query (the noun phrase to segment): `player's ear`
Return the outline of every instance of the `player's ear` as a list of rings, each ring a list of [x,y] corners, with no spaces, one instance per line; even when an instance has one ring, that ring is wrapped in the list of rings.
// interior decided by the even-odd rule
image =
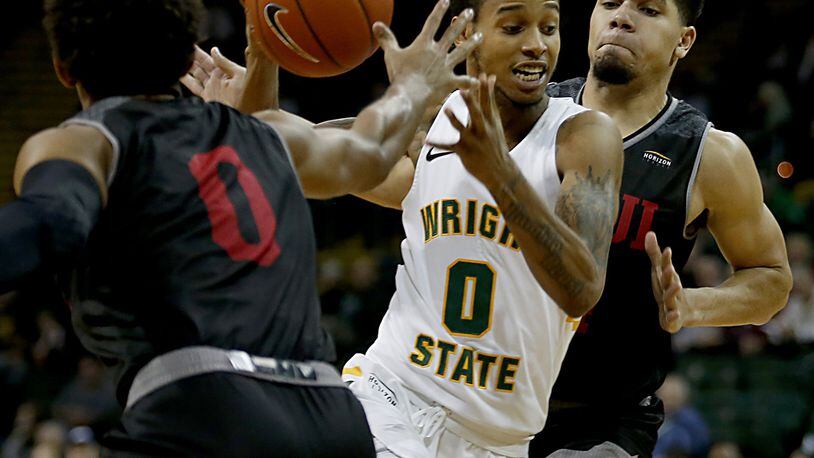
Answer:
[[[63,62],[59,60],[57,56],[53,54],[52,59],[52,63],[57,77],[61,84],[65,87],[71,89],[75,87],[77,82],[76,79],[71,76]]]
[[[474,33],[474,27],[471,21],[466,26],[463,32],[460,36],[455,39],[454,43],[456,47],[459,46]],[[457,16],[452,17],[452,25],[460,18]]]
[[[673,62],[674,62],[683,58],[688,54],[697,37],[697,32],[694,26],[683,27],[683,31],[679,42],[673,52]]]

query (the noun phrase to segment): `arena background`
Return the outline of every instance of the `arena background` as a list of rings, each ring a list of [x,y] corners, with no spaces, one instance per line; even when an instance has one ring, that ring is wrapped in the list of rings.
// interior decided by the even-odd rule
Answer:
[[[769,457],[810,456],[814,453],[814,284],[811,236],[814,230],[814,116],[814,27],[810,26],[814,5],[811,0],[709,1],[699,25],[699,39],[688,58],[680,64],[670,91],[708,113],[718,128],[735,132],[749,144],[762,175],[766,201],[786,233],[795,282],[789,306],[769,324],[759,327],[684,330],[674,337],[677,364],[662,393],[668,413],[660,447],[675,446],[661,456]],[[0,301],[0,457],[95,456],[97,438],[119,414],[110,380],[102,365],[84,353],[71,332],[67,308],[53,292],[36,282]],[[370,344],[391,296],[401,237],[400,214],[349,198],[311,203],[319,247],[319,283],[325,324],[336,339],[340,362]],[[60,87],[51,70],[48,46],[40,27],[41,2],[28,0],[16,4],[14,13],[0,15],[0,204],[12,198],[11,179],[15,157],[25,138],[72,115],[80,108],[73,93]],[[351,73],[328,80],[309,80],[283,75],[281,86],[283,107],[314,121],[353,115],[385,88],[385,75],[380,53]],[[593,1],[562,1],[562,52],[554,81],[586,74],[587,25]],[[244,44],[242,12],[236,0],[209,0],[204,46],[219,45],[226,55],[240,61]],[[683,275],[684,285],[712,286],[720,283],[728,268],[705,234]],[[397,0],[393,28],[403,44],[414,37],[432,5],[431,0]],[[786,180],[776,173],[779,162],[788,160],[794,167],[794,174]]]

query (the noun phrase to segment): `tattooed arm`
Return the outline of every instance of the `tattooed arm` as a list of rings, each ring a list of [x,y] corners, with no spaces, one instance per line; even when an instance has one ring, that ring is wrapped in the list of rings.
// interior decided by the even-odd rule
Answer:
[[[570,317],[582,316],[594,306],[603,291],[607,260],[617,208],[622,166],[622,142],[617,129],[608,116],[590,111],[576,115],[561,126],[557,138],[557,166],[563,178],[556,208],[551,210],[525,178],[514,161],[509,157],[502,128],[492,94],[492,81],[486,86],[482,77],[479,92],[464,95],[471,117],[469,126],[463,126],[450,111],[445,113],[462,135],[457,145],[437,145],[456,151],[469,171],[485,185],[493,195],[518,243],[530,269],[541,286]]]
[[[554,212],[545,205],[514,164],[501,174],[505,180],[492,192],[520,246],[530,268],[542,286],[571,317],[581,316],[591,309],[600,298],[604,287],[607,260],[617,209],[622,163],[622,143],[616,128],[607,116],[596,112],[586,112],[569,120],[560,128],[557,141],[557,167],[563,178]]]

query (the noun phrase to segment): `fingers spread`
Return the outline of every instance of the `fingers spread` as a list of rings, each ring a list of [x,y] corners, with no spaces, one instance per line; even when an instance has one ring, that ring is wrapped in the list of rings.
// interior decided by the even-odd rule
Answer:
[[[194,55],[194,63],[204,69],[207,73],[211,73],[215,68],[215,64],[211,56],[198,46],[196,44]]]
[[[189,74],[185,74],[180,80],[183,85],[192,92],[195,96],[201,97],[204,89],[200,82]]]
[[[477,101],[479,85],[476,85],[474,95],[472,91],[462,91],[461,94],[467,107],[469,114],[469,128],[474,132],[483,132],[484,122],[483,113]]]
[[[439,28],[449,6],[449,0],[440,0],[435,6],[425,23],[419,35],[419,39],[432,40]]]
[[[479,74],[479,82],[478,91],[480,108],[486,120],[491,120],[493,115],[490,95],[489,77],[484,73]]]
[[[201,85],[205,86],[209,78],[209,73],[205,71],[205,70],[195,63],[194,63],[189,72]]]
[[[488,79],[488,86],[489,98],[492,115],[498,117],[499,113],[497,105],[495,96],[495,92],[496,76],[491,74]]]
[[[444,113],[449,120],[451,124],[454,128],[460,132],[466,130],[466,126],[458,119],[456,115],[451,108],[445,108]]]
[[[461,75],[453,77],[453,83],[456,88],[464,90],[470,90],[477,86],[478,82],[475,78],[465,75]]]
[[[454,66],[465,60],[471,53],[482,41],[482,33],[478,32],[473,35],[473,36],[462,43],[458,46],[448,55],[447,60],[448,65]]]
[[[654,232],[651,231],[646,234],[645,241],[645,250],[649,257],[651,261],[652,266],[657,268],[661,266],[661,252],[656,235]]]
[[[399,47],[396,38],[389,27],[381,22],[376,22],[373,27],[373,30],[379,45],[385,52],[388,52]]]
[[[455,40],[457,38],[463,33],[468,23],[470,23],[475,14],[471,8],[468,8],[458,17],[454,19],[452,23],[438,43],[441,48],[447,50],[451,47]]]
[[[213,47],[211,52],[213,60],[218,69],[219,69],[228,76],[233,77],[240,72],[244,69],[241,66],[230,60],[223,55],[217,47]]]
[[[670,247],[669,247],[664,250],[661,261],[661,265],[662,271],[666,271],[672,267],[672,251]]]

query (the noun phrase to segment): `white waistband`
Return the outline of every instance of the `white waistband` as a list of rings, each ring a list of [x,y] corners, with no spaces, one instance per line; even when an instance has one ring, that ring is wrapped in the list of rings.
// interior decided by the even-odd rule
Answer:
[[[529,443],[533,436],[527,436],[509,435],[465,419],[445,407],[408,387],[391,371],[382,364],[365,355],[357,354],[346,363],[343,378],[347,381],[366,373],[372,372],[380,380],[397,393],[401,392],[406,395],[409,413],[413,417],[414,425],[428,434],[437,430],[441,425],[450,432],[475,445],[498,454],[510,457],[524,457],[528,456]]]
[[[512,436],[501,433],[496,433],[488,428],[465,419],[421,394],[404,386],[405,390],[409,392],[411,400],[419,410],[434,406],[442,407],[446,414],[443,426],[449,431],[469,442],[498,454],[514,457],[527,457],[529,444],[533,436]]]

